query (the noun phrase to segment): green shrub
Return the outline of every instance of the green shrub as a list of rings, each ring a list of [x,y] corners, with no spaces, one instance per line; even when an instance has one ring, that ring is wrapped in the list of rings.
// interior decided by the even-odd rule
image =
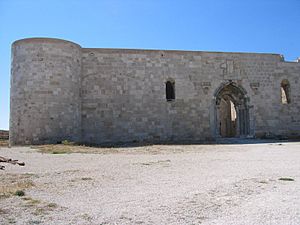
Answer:
[[[66,154],[68,152],[64,151],[53,151],[52,154]]]
[[[22,190],[17,190],[14,194],[14,195],[19,196],[24,196],[25,194],[26,193]]]
[[[64,145],[70,145],[71,141],[70,143],[68,140],[63,140],[62,143]]]
[[[57,208],[59,206],[55,203],[49,203],[47,206],[50,208]]]
[[[294,179],[293,178],[283,177],[281,178],[279,178],[279,180],[284,181],[294,181]]]
[[[82,177],[81,179],[85,181],[92,180],[92,178],[88,177]]]

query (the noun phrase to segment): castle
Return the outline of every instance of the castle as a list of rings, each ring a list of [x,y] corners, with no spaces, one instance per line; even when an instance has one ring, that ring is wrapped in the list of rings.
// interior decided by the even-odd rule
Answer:
[[[88,143],[108,143],[141,141],[158,142],[193,141],[213,140],[219,137],[300,136],[300,59],[296,62],[286,62],[280,54],[207,52],[195,51],[150,50],[84,48],[70,41],[48,38],[29,38],[16,41],[12,45],[10,120],[10,141],[11,145],[28,144],[55,143],[65,140]]]

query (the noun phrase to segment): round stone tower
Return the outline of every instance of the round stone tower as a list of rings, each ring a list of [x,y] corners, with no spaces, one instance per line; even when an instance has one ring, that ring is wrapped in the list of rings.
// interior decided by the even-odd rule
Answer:
[[[65,40],[45,38],[30,38],[16,41],[12,45],[11,94],[10,107],[10,145],[25,144],[56,143],[63,140],[80,141],[81,123],[81,106],[80,95],[81,73],[81,47],[74,43]]]

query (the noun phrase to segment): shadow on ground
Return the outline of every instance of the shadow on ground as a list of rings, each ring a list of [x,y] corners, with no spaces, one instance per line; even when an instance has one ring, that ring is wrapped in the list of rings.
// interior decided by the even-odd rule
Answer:
[[[246,144],[244,145],[250,144],[254,144],[275,143],[279,143],[296,142],[300,141],[300,137],[299,139],[267,139],[245,138],[218,138],[218,139],[211,141],[180,141],[158,142],[131,142],[109,143],[98,144],[82,143],[75,143],[75,145],[82,145],[90,147],[97,147],[102,148],[100,147],[117,148],[139,147],[140,147],[156,145],[225,145],[229,144],[227,145],[239,144],[237,145]]]

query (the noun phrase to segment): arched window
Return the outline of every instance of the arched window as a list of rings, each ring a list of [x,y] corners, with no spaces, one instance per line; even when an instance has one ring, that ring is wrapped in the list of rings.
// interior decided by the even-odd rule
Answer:
[[[175,82],[169,81],[167,81],[166,84],[166,97],[167,101],[171,101],[175,99]]]
[[[281,103],[284,104],[289,104],[291,102],[290,97],[290,85],[288,80],[284,79],[283,81],[282,79],[281,86]]]

